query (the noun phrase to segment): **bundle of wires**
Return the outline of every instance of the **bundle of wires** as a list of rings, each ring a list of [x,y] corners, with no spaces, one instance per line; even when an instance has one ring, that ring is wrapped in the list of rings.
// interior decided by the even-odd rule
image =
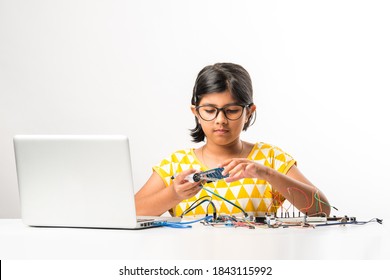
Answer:
[[[177,228],[189,228],[193,227],[190,224],[202,221],[209,223],[213,221],[217,221],[217,213],[215,205],[212,200],[212,196],[207,195],[199,198],[195,201],[182,213],[181,218],[182,218],[187,214],[204,203],[208,203],[206,210],[206,216],[202,218],[195,220],[184,222],[161,222],[157,224],[160,226],[170,227]],[[236,204],[217,194],[208,189],[201,185],[202,188],[213,195],[227,202],[241,210],[245,217],[243,221],[246,221],[248,215],[243,208]],[[209,216],[208,210],[210,205],[212,206],[212,216]],[[252,229],[252,226],[248,223],[244,224]]]
[[[202,185],[200,186],[206,191],[219,198],[232,205],[240,210],[241,210],[245,217],[248,217],[248,215],[244,209],[238,205],[217,194],[206,188]]]
[[[189,228],[193,227],[189,224],[196,223],[201,221],[205,221],[207,222],[218,219],[217,218],[217,214],[215,205],[212,201],[212,200],[211,196],[205,196],[201,197],[195,201],[182,213],[181,218],[183,218],[186,214],[190,212],[204,203],[208,202],[206,214],[206,216],[202,218],[190,221],[182,222],[162,222],[157,225],[161,226],[176,228]],[[213,210],[213,215],[209,217],[208,210],[208,209],[210,205],[212,206]]]
[[[210,196],[204,196],[202,197],[201,197],[195,201],[182,213],[181,217],[183,218],[183,216],[190,212],[204,203],[206,202],[210,203],[207,205],[206,212],[206,216],[208,216],[208,209],[210,205],[212,206],[213,210],[213,219],[215,220],[217,217],[216,209],[215,205],[212,201],[212,197]]]

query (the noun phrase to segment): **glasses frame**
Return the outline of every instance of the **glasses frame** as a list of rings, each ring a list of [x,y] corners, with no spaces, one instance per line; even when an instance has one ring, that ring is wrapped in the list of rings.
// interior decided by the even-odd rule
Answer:
[[[233,121],[237,120],[241,118],[245,109],[245,108],[249,108],[249,107],[254,104],[250,103],[252,104],[245,104],[247,105],[239,104],[229,104],[219,108],[213,105],[206,105],[196,106],[195,108],[198,114],[202,120],[207,121],[212,121],[216,119],[221,111],[222,111],[226,119]],[[227,108],[231,106],[238,106],[242,107],[241,115],[238,118],[232,119],[228,117],[225,111],[226,107]],[[203,118],[199,111],[200,107],[201,109],[203,107],[212,107],[216,109],[217,111],[215,117],[209,120]]]

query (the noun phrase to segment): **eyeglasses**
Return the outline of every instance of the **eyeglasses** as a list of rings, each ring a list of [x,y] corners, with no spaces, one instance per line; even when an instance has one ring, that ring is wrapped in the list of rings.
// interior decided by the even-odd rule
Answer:
[[[224,111],[223,112],[225,116],[228,120],[237,120],[242,116],[244,109],[248,107],[252,104],[247,104],[249,105],[227,105],[221,108],[211,105],[196,106],[195,108],[201,118],[206,121],[211,121],[215,119],[218,115],[220,111]]]

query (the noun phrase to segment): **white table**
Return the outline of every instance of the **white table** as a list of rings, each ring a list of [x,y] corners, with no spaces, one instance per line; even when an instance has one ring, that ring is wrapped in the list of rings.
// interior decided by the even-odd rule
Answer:
[[[166,260],[178,259],[189,260],[220,259],[235,259],[240,260],[249,259],[287,260],[292,259],[303,260],[328,259],[332,260],[345,259],[351,260],[370,259],[390,259],[390,229],[385,220],[383,225],[372,223],[364,225],[355,225],[307,228],[259,228],[255,229],[226,227],[222,228],[207,227],[199,223],[195,224],[189,229],[179,229],[162,227],[143,230],[126,230],[30,227],[25,225],[18,219],[0,219],[0,259],[89,259],[93,260],[106,259],[118,260],[120,259],[147,260],[155,259]]]

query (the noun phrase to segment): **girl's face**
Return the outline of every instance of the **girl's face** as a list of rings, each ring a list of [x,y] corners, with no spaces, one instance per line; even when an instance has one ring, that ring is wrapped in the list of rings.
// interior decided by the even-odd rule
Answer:
[[[214,107],[212,107],[201,107],[198,111],[195,107],[191,107],[193,112],[197,118],[206,136],[208,142],[210,141],[218,145],[225,145],[230,144],[238,140],[241,132],[250,115],[255,109],[254,105],[249,109],[238,106],[233,106],[225,107],[229,105],[246,105],[244,104],[239,104],[233,97],[229,91],[218,93],[210,93],[203,96],[199,104],[201,106],[209,105]],[[217,117],[210,121],[204,120],[206,115],[206,119],[212,119],[214,115],[218,112]],[[214,108],[225,108],[225,111],[218,110]],[[242,110],[242,115],[238,117],[241,111]],[[229,118],[226,117],[225,113],[227,114]]]

